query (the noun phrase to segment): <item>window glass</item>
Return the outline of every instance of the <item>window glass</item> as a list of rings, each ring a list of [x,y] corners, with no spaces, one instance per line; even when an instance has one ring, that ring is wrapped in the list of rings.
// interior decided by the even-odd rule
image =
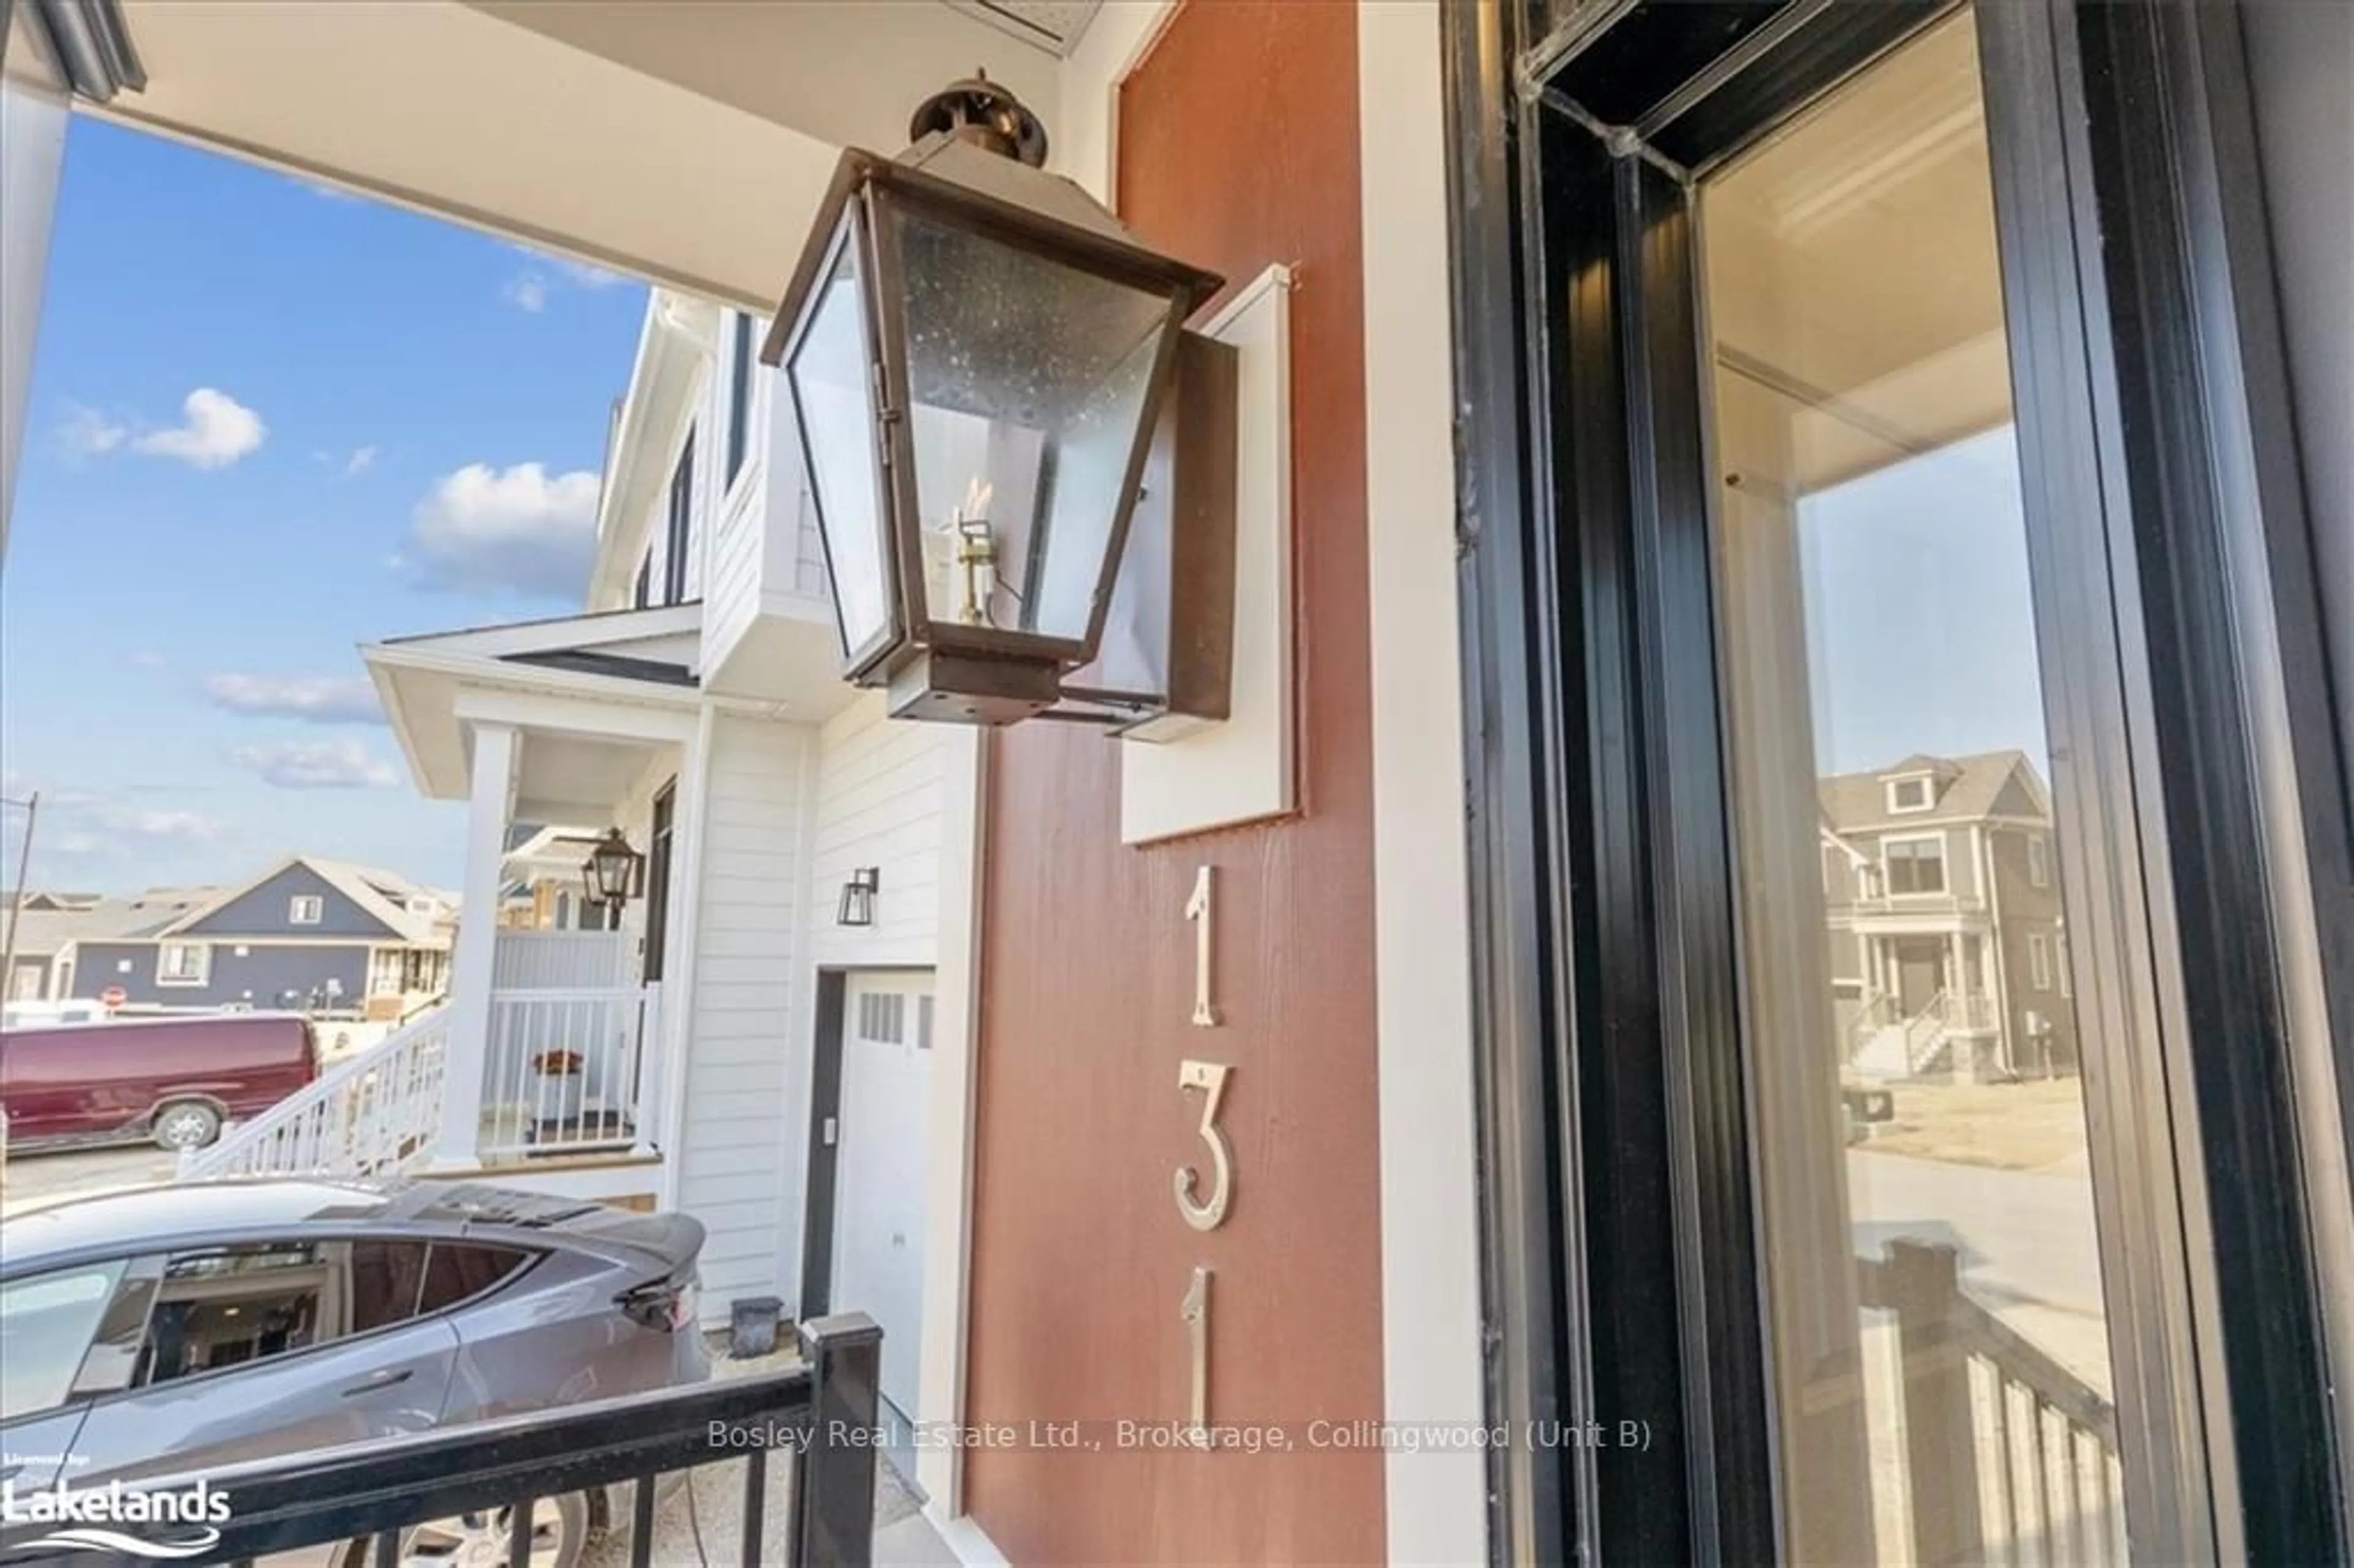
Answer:
[[[1,1421],[53,1408],[66,1400],[125,1266],[119,1261],[35,1276],[0,1287],[0,1414]]]
[[[753,386],[753,318],[737,313],[733,317],[726,440],[726,482],[731,483],[742,468],[748,450],[748,424]]]
[[[691,430],[674,469],[668,494],[665,539],[663,602],[668,606],[682,603],[687,597],[690,543],[692,531],[693,479],[695,442]]]
[[[1743,916],[1743,991],[1789,1562],[1810,1563],[2118,1563],[2127,1560],[2112,1367],[2075,1016],[2052,986],[2061,889],[2037,885],[2020,836],[2057,832],[1996,231],[1974,20],[1965,12],[1891,52],[1702,178],[1698,194],[1712,381],[1718,604]],[[1882,896],[1826,897],[1820,851],[1828,838],[1875,861]]]
[[[427,1266],[428,1245],[420,1241],[371,1239],[354,1242],[349,1247],[352,1301],[352,1332],[362,1333],[404,1321],[417,1314]]]
[[[348,1308],[345,1282],[339,1277],[340,1249],[330,1243],[274,1244],[180,1254],[166,1262],[134,1383],[146,1386],[296,1351],[333,1339]]]
[[[152,1258],[134,1261],[127,1270],[98,1327],[72,1390],[77,1396],[111,1393],[130,1386],[136,1377],[146,1330],[156,1294],[159,1270]]]
[[[1943,840],[1894,840],[1886,845],[1888,892],[1902,895],[1936,893],[1946,889]]]
[[[209,963],[209,948],[206,944],[172,942],[161,945],[158,961],[159,978],[165,980],[200,982],[207,976]]]
[[[424,1278],[419,1311],[428,1313],[443,1310],[475,1297],[518,1272],[530,1259],[531,1255],[513,1249],[481,1245],[435,1243],[432,1246]]]

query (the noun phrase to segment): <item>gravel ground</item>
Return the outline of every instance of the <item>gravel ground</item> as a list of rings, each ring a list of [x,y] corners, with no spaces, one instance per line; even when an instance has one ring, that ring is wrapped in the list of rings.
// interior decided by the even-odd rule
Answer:
[[[742,1562],[742,1497],[747,1461],[726,1461],[690,1472],[690,1485],[676,1489],[657,1509],[652,1561],[662,1568],[712,1568]],[[919,1515],[920,1500],[890,1463],[878,1456],[876,1463],[876,1563],[945,1564],[955,1562]],[[786,1455],[772,1453],[760,1457],[769,1466],[759,1562],[780,1564],[787,1561],[786,1529],[790,1514],[790,1462]],[[741,1361],[726,1359],[724,1336],[716,1336],[714,1347],[714,1374],[722,1379],[779,1371],[796,1363],[796,1352],[785,1349],[769,1357]],[[581,1568],[624,1568],[630,1559],[627,1537],[615,1532],[595,1542],[582,1559]]]

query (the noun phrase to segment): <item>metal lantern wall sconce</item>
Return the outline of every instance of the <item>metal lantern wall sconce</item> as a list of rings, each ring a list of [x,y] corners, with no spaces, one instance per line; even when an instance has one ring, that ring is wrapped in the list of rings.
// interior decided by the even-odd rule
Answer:
[[[879,888],[879,868],[868,867],[855,869],[841,891],[837,915],[837,925],[844,927],[870,927],[874,924],[875,897]]]
[[[620,829],[611,827],[596,845],[582,867],[584,895],[589,904],[615,911],[642,894],[645,856],[630,846]]]
[[[1044,173],[1046,132],[1012,93],[979,76],[936,93],[913,116],[913,144],[896,158],[844,151],[762,354],[786,375],[832,580],[846,678],[886,692],[895,716],[994,725],[1042,715],[1138,729],[1170,715],[1225,717],[1233,639],[1234,350],[1183,327],[1224,280],[1139,243],[1110,212],[1068,180]]]

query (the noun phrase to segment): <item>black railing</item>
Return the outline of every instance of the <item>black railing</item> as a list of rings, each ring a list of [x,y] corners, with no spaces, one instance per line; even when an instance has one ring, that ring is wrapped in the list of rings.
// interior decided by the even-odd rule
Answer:
[[[249,1564],[266,1554],[325,1544],[368,1542],[367,1561],[385,1568],[401,1562],[403,1532],[426,1522],[509,1510],[509,1563],[529,1563],[533,1512],[573,1493],[629,1494],[629,1551],[633,1568],[653,1563],[657,1495],[663,1478],[733,1461],[743,1462],[740,1562],[748,1568],[783,1563],[793,1568],[863,1568],[872,1558],[880,1330],[863,1313],[845,1313],[800,1326],[801,1364],[782,1372],[621,1397],[197,1474],[143,1479],[125,1486],[150,1496],[205,1487],[228,1507],[217,1543],[184,1563]],[[764,1551],[769,1455],[781,1455],[790,1478],[785,1548],[781,1555]],[[43,1559],[17,1554],[51,1527],[25,1523],[0,1534],[0,1553],[10,1565]],[[125,1533],[186,1536],[186,1527],[132,1525]]]
[[[1882,1260],[1859,1260],[1861,1304],[1893,1313],[1903,1372],[1900,1393],[1913,1562],[1921,1564],[2112,1564],[2126,1561],[2116,1416],[2111,1401],[1960,1288],[1956,1253],[1949,1246],[1902,1239],[1889,1244]]]

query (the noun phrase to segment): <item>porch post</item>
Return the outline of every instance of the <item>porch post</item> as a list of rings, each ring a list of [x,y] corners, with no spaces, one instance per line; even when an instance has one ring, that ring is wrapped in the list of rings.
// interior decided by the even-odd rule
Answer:
[[[473,745],[461,906],[455,941],[440,1131],[432,1164],[437,1171],[477,1168],[505,836],[514,794],[520,736],[513,725],[477,722],[470,726]]]

